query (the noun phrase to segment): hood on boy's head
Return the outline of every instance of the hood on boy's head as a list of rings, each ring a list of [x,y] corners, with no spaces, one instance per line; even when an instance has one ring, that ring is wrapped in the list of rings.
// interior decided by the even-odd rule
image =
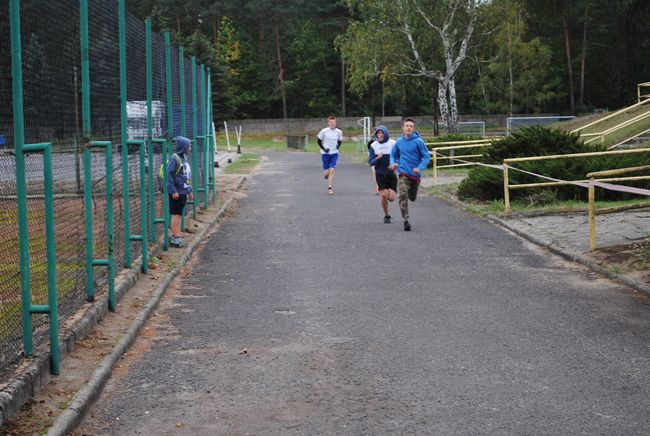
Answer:
[[[382,142],[383,143],[389,140],[389,134],[385,126],[381,125],[376,128],[374,133],[373,136],[377,139],[376,133],[379,131],[382,131],[384,135],[384,140],[380,142]]]
[[[179,154],[186,154],[191,145],[191,141],[187,138],[182,136],[178,136],[176,137],[175,138],[175,152]]]

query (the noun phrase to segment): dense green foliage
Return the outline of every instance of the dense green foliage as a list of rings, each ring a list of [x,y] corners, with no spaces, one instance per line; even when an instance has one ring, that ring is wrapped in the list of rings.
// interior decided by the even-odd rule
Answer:
[[[129,9],[142,18],[150,16],[158,30],[170,30],[175,40],[216,72],[212,83],[218,118],[244,117],[259,118],[302,117],[325,116],[332,113],[343,116],[432,114],[437,85],[431,77],[400,76],[391,74],[404,58],[403,43],[397,45],[398,35],[395,30],[383,28],[383,20],[367,16],[367,5],[384,5],[382,10],[390,11],[397,0],[339,0],[324,2],[313,0],[141,0],[126,2]],[[645,30],[650,14],[650,2],[642,0],[491,0],[477,3],[479,8],[475,31],[467,50],[467,57],[454,75],[459,113],[582,113],[598,108],[618,108],[635,100],[637,84],[650,80],[650,65],[645,58],[650,48],[650,36]],[[434,56],[431,65],[441,65],[441,46],[425,25],[412,29],[417,42],[431,41],[427,56]],[[342,65],[344,44],[348,51],[348,65]],[[373,59],[388,59],[385,63],[373,65]],[[344,76],[347,84],[342,92]]]
[[[580,140],[579,135],[539,126],[525,127],[519,132],[494,143],[485,154],[482,163],[502,164],[504,159],[508,158],[557,155],[595,151],[605,151],[600,147],[587,146]],[[510,185],[517,184],[539,183],[551,181],[513,169],[519,169],[559,180],[585,180],[586,176],[590,172],[643,165],[650,165],[650,154],[640,154],[570,158],[516,163],[509,172]],[[458,195],[465,199],[490,200],[503,199],[503,171],[488,167],[475,167],[469,173],[467,178],[460,183]],[[543,189],[545,196],[552,192],[552,197],[560,200],[587,199],[587,190],[583,187],[570,185],[553,187]],[[526,197],[539,194],[541,187],[511,191],[511,199]],[[630,196],[615,191],[597,190],[598,199],[622,199]],[[625,185],[649,186],[642,182],[635,184],[629,182]]]

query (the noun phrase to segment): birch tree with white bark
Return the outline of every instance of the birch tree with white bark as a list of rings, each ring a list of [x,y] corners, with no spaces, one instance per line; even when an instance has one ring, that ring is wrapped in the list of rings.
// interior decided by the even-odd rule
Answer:
[[[438,83],[438,101],[441,115],[449,133],[458,133],[458,112],[455,81],[454,77],[460,66],[467,56],[468,45],[473,34],[476,23],[478,8],[478,0],[449,0],[436,2],[440,6],[425,10],[425,6],[432,3],[415,0],[398,0],[400,12],[397,18],[400,30],[408,41],[412,57],[408,65],[411,71],[405,74],[433,77]],[[425,24],[424,28],[436,35],[442,49],[443,62],[442,67],[435,67],[438,63],[435,58],[426,63],[418,43],[418,35],[414,35],[412,21],[419,20]],[[415,12],[408,11],[409,7]]]
[[[467,56],[468,49],[476,24],[480,0],[347,0],[351,9],[355,8],[361,16],[361,22],[372,23],[381,22],[381,26],[369,25],[366,30],[368,38],[380,31],[384,36],[383,40],[387,50],[381,50],[388,58],[385,63],[390,65],[388,74],[432,79],[432,86],[437,82],[437,98],[441,115],[449,133],[458,133],[458,111],[456,96],[455,74]],[[344,56],[353,54],[353,50],[341,47]],[[359,78],[359,73],[349,72]],[[356,34],[357,41],[362,35]],[[397,44],[400,48],[395,50]]]

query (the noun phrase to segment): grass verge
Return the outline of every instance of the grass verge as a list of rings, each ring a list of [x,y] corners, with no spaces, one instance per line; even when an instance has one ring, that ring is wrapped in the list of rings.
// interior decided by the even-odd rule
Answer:
[[[261,160],[261,156],[251,153],[243,153],[232,163],[227,166],[224,171],[227,174],[236,174],[247,173],[251,171]]]

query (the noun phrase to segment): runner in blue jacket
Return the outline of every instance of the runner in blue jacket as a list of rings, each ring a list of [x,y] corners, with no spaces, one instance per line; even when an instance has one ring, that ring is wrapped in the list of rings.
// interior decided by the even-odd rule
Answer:
[[[403,121],[402,128],[403,134],[397,141],[390,154],[390,167],[391,171],[397,170],[398,174],[399,194],[399,203],[401,212],[404,222],[404,231],[411,231],[411,225],[409,221],[408,200],[415,201],[422,174],[430,161],[430,157],[429,152],[424,142],[415,130],[415,121],[411,118],[407,118]]]

